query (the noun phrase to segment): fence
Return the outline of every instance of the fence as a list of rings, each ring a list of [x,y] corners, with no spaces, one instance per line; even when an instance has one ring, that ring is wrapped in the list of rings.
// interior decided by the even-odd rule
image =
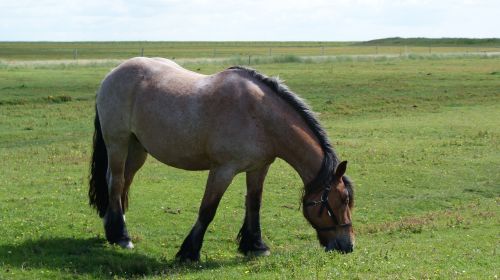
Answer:
[[[124,59],[137,56],[162,57],[173,59],[182,58],[215,58],[281,56],[329,56],[352,55],[398,55],[421,54],[459,53],[493,53],[500,52],[500,47],[471,47],[461,46],[457,47],[439,46],[361,46],[345,44],[329,44],[309,43],[295,44],[291,43],[279,45],[278,43],[272,44],[232,43],[165,43],[145,42],[142,46],[140,42],[112,42],[108,43],[74,43],[74,45],[61,43],[0,43],[0,59],[7,60],[58,60],[63,59],[67,60],[90,59]]]

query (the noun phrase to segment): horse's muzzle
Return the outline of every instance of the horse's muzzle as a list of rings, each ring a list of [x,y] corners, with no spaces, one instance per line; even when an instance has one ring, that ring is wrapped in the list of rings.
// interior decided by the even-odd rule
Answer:
[[[341,253],[351,253],[353,250],[353,243],[349,240],[344,240],[334,239],[328,243],[328,246],[326,246],[325,251],[331,251],[333,250],[338,251]]]

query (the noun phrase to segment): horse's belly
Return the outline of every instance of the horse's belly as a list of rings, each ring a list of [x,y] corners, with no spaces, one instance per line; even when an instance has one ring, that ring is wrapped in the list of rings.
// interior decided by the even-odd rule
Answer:
[[[201,144],[192,142],[193,139],[178,133],[167,133],[169,134],[153,133],[147,134],[143,133],[137,133],[136,136],[139,141],[150,155],[161,162],[170,166],[187,170],[207,170],[210,166],[210,161]]]
[[[206,170],[210,169],[210,162],[206,157],[202,156],[187,156],[185,155],[181,157],[169,156],[163,157],[156,154],[150,154],[155,158],[161,162],[170,166],[186,170]]]

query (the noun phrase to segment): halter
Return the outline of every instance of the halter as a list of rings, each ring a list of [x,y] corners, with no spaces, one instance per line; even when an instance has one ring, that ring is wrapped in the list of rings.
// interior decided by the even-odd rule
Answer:
[[[327,227],[319,227],[311,223],[312,227],[316,229],[318,231],[328,231],[335,230],[338,228],[342,228],[352,226],[352,222],[341,224],[340,224],[335,216],[334,212],[329,203],[328,198],[329,194],[331,190],[331,187],[326,187],[324,190],[320,200],[307,202],[304,203],[304,207],[308,207],[315,206],[319,204],[321,204],[320,210],[319,211],[318,216],[319,218],[322,214],[324,209],[326,208],[328,214],[331,218],[333,223],[333,226]]]

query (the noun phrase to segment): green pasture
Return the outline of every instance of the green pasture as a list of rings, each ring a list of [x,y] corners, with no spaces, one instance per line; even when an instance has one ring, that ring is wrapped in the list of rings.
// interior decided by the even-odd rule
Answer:
[[[348,173],[356,184],[353,222],[356,234],[356,247],[352,254],[325,253],[319,246],[314,231],[303,218],[298,206],[302,187],[299,176],[283,161],[277,160],[272,166],[265,184],[262,212],[263,237],[273,252],[268,258],[245,258],[238,253],[235,238],[243,220],[245,187],[243,173],[237,177],[223,198],[217,214],[206,235],[200,263],[186,265],[175,262],[174,256],[195,220],[208,172],[190,172],[167,167],[150,157],[137,176],[132,189],[127,221],[136,249],[128,251],[106,244],[101,221],[87,203],[87,181],[94,113],[94,95],[102,78],[116,64],[112,62],[92,64],[0,64],[0,279],[127,279],[131,278],[178,279],[335,279],[339,278],[358,279],[498,279],[500,263],[500,57],[464,57],[432,59],[399,57],[388,59],[313,61],[265,61],[251,66],[266,74],[280,77],[294,91],[306,99],[316,112],[341,158],[349,161]],[[20,48],[18,55],[1,42],[0,59],[71,59],[72,53],[63,58],[47,53],[36,55],[14,43],[12,48]],[[210,63],[185,62],[184,67],[210,74],[225,69],[229,61]],[[117,59],[137,54],[141,42],[115,43],[115,49],[131,47],[132,51],[111,57]],[[199,53],[196,57],[209,57],[210,53]],[[180,47],[178,53],[189,52]]]

